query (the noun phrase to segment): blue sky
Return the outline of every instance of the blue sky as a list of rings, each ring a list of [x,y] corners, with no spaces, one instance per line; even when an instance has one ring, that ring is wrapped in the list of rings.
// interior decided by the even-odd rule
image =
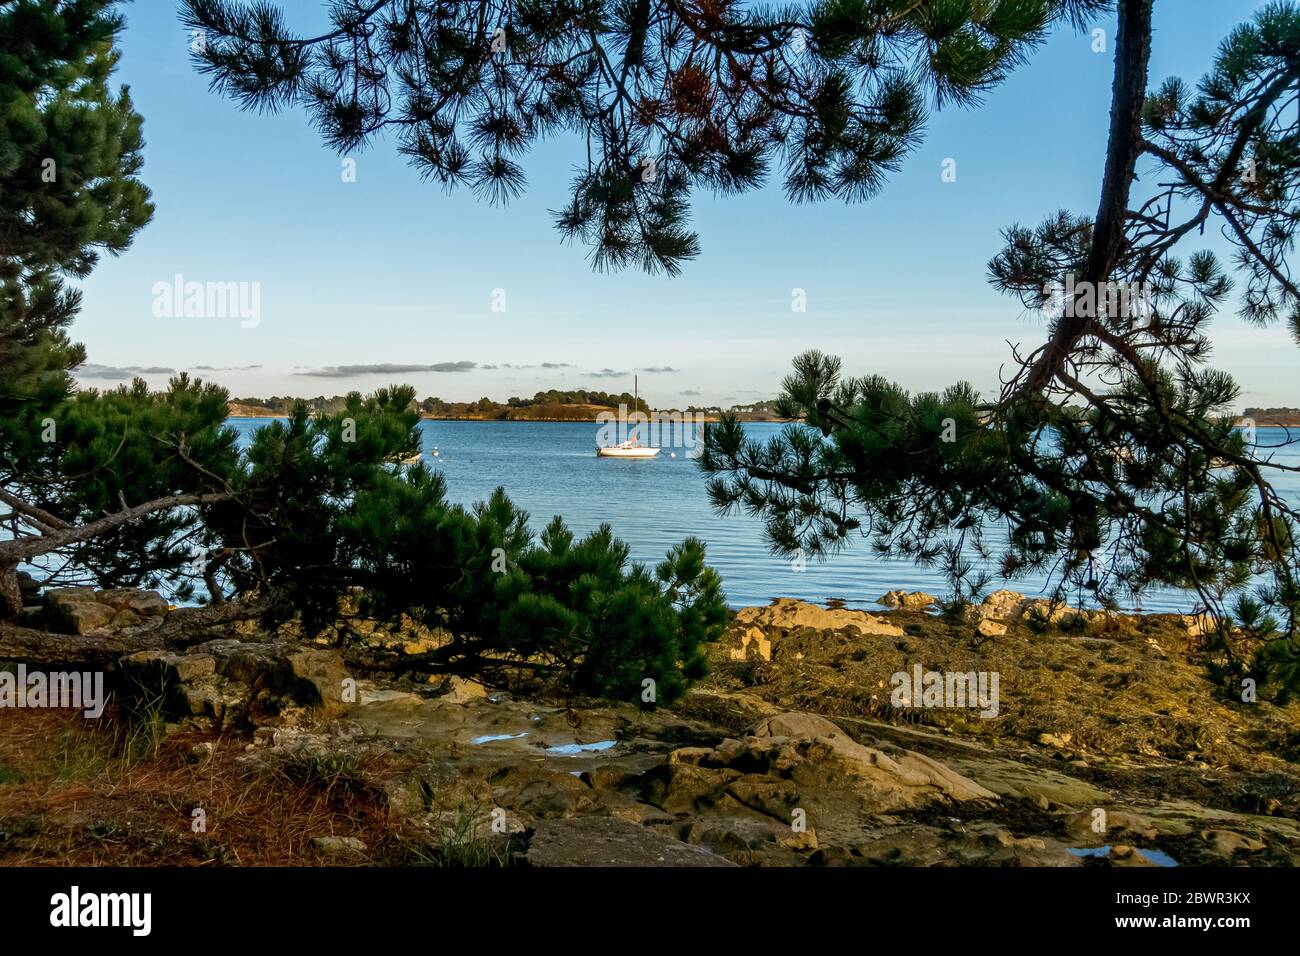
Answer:
[[[145,180],[154,192],[157,215],[124,256],[105,260],[85,285],[85,308],[73,331],[90,352],[83,383],[108,387],[128,368],[195,369],[239,395],[328,395],[401,381],[448,400],[497,399],[563,386],[623,391],[639,371],[643,396],[660,407],[743,403],[775,394],[794,354],[812,347],[839,354],[852,374],[881,373],[913,390],[938,389],[960,378],[994,391],[1011,342],[1038,343],[1043,321],[985,284],[986,262],[999,248],[999,230],[1016,221],[1032,225],[1059,208],[1093,214],[1102,171],[1112,66],[1113,16],[1094,24],[1107,32],[1107,53],[1093,53],[1091,35],[1060,30],[979,107],[932,115],[926,138],[880,195],[865,204],[788,205],[777,182],[738,198],[697,196],[693,212],[703,251],[677,278],[591,271],[584,248],[561,243],[548,210],[562,206],[580,145],[568,137],[545,142],[527,158],[528,191],[504,210],[479,203],[466,189],[450,195],[418,178],[387,141],[355,155],[357,182],[343,182],[340,157],[324,148],[300,111],[259,116],[211,93],[188,59],[188,37],[167,0],[128,4],[120,74],[145,119]],[[1238,377],[1245,405],[1300,405],[1295,345],[1282,328],[1258,330],[1225,313],[1215,323],[1213,363]],[[1174,73],[1194,82],[1207,69],[1221,36],[1261,5],[1247,0],[1157,0],[1152,83]],[[154,286],[179,274],[187,281],[259,283],[261,317],[254,328],[232,319],[155,317]],[[319,374],[341,366],[474,363],[472,370],[343,376]],[[322,24],[321,2],[289,2],[291,23],[305,31]],[[791,312],[791,290],[806,290],[807,312]],[[946,157],[957,160],[956,182],[940,180]],[[505,312],[491,310],[496,289],[505,291]],[[161,386],[167,373],[144,376]]]

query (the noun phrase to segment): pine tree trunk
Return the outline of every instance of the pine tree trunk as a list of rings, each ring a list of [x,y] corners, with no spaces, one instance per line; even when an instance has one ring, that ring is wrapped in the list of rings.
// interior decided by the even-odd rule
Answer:
[[[124,638],[115,634],[74,635],[48,632],[10,624],[0,624],[0,660],[25,662],[29,668],[55,669],[59,668],[104,669],[128,654],[143,650],[162,650],[165,646],[160,638],[152,633]]]
[[[1146,93],[1152,34],[1152,0],[1120,0],[1118,5],[1119,23],[1115,51],[1115,64],[1109,134],[1101,197],[1080,286],[1097,289],[1109,280],[1123,243],[1123,231],[1136,164],[1142,148],[1141,117]],[[1086,309],[1056,320],[1052,335],[1023,379],[1020,390],[1027,393],[1041,390],[1050,384],[1075,345],[1086,332],[1090,321]]]
[[[17,573],[18,569],[17,562],[0,563],[0,620],[15,618],[22,611],[23,601]]]

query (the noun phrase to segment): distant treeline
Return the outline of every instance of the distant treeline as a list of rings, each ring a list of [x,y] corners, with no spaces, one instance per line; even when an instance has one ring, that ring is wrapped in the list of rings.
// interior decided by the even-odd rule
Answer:
[[[526,407],[538,405],[573,404],[593,405],[611,408],[617,408],[624,403],[631,410],[637,403],[631,393],[612,394],[600,391],[578,390],[558,390],[552,389],[542,392],[537,392],[532,398],[510,397],[505,404],[509,407]],[[639,407],[643,410],[649,409],[644,400],[639,400]]]
[[[1245,409],[1244,417],[1258,419],[1262,418],[1281,417],[1287,417],[1289,418],[1300,417],[1300,408],[1284,407],[1273,407],[1267,408],[1249,407]]]
[[[567,390],[551,389],[527,398],[515,396],[502,403],[484,396],[475,402],[447,402],[438,397],[427,397],[414,405],[423,414],[434,417],[506,418],[521,417],[591,417],[585,409],[591,407],[615,409],[622,405],[649,413],[651,408],[644,400],[636,400],[631,393],[616,394],[581,389]],[[234,398],[231,404],[265,408],[278,415],[288,414],[298,398],[293,396],[250,397]],[[330,397],[303,398],[312,414],[336,414],[346,406],[346,396],[337,395]],[[587,407],[577,410],[571,406]]]
[[[278,415],[287,415],[298,400],[304,401],[313,414],[335,414],[343,410],[346,403],[346,396],[335,395],[331,397],[319,396],[312,398],[305,398],[294,396],[272,396],[268,398],[252,397],[232,398],[229,404],[249,406],[268,409]]]
[[[765,418],[776,418],[776,400],[772,399],[745,404],[738,404],[727,407],[717,406],[701,406],[691,405],[685,411],[689,413],[702,413],[714,415],[727,411],[737,414],[743,421],[748,416],[753,416]]]

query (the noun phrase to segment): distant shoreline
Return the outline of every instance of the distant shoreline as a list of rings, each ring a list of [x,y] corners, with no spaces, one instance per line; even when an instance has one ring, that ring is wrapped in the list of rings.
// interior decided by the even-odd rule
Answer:
[[[599,420],[591,418],[521,417],[441,416],[421,413],[421,420],[440,421],[532,423],[575,423],[600,424]],[[245,407],[239,409],[231,408],[227,417],[231,419],[288,419],[289,415],[266,409],[253,409]],[[1275,419],[1253,420],[1254,427],[1271,427],[1300,428],[1300,416],[1288,418],[1280,417]],[[743,422],[768,423],[787,423],[786,419],[739,413],[739,420]],[[703,419],[705,423],[716,423],[720,421],[719,415],[708,414]],[[1235,422],[1238,427],[1244,426],[1249,419],[1240,415]]]
[[[1286,418],[1256,419],[1248,419],[1244,417],[1237,418],[1237,426],[1244,426],[1247,421],[1252,421],[1255,427],[1280,427],[1293,428],[1300,427],[1300,416]]]
[[[529,418],[499,418],[431,416],[422,414],[420,420],[493,423],[572,423],[601,424],[597,419],[580,419],[547,417]],[[255,419],[262,418],[282,420],[290,417],[284,414],[269,412],[263,413],[230,413],[227,417],[231,419]],[[766,422],[785,423],[785,419],[765,418],[741,418],[741,421],[752,422]],[[719,416],[709,415],[702,420],[706,423],[716,423],[720,421]]]
[[[600,420],[593,418],[523,417],[437,416],[421,413],[421,420],[438,421],[454,421],[491,423],[496,422],[523,423],[573,423],[600,424]],[[289,419],[289,415],[266,409],[259,410],[246,408],[231,409],[228,413],[227,419]],[[741,413],[740,420],[744,422],[770,422],[785,423],[785,419],[747,415]],[[704,416],[703,421],[707,423],[716,423],[720,421],[719,416],[710,414]],[[655,424],[652,419],[646,424]],[[615,415],[615,410],[611,409],[610,413]]]

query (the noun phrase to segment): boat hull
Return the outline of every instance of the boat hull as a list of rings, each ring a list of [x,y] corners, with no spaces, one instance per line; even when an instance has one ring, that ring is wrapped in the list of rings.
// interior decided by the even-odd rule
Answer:
[[[636,447],[615,447],[597,447],[596,451],[597,457],[635,459],[643,459],[652,458],[659,454],[660,448]]]

